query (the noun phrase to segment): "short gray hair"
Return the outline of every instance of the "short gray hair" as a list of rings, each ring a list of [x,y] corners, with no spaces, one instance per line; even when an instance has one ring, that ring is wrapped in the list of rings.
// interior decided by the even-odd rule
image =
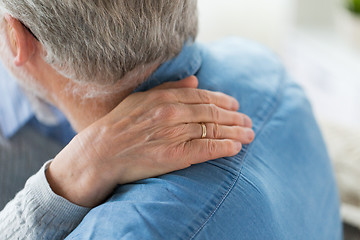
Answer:
[[[197,33],[197,0],[191,0],[0,0],[0,8],[5,12],[18,19],[31,30],[43,45],[46,52],[43,58],[63,75],[79,82],[100,84],[105,85],[115,83],[128,73],[138,67],[143,67],[155,61],[162,63],[178,54],[186,41],[194,41]]]

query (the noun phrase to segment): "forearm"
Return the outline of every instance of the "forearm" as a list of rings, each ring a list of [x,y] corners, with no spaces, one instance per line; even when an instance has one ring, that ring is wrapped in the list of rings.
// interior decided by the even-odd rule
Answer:
[[[73,204],[61,197],[53,193],[45,177],[45,173],[48,163],[42,167],[40,171],[28,180],[23,190],[20,191],[12,201],[8,203],[4,209],[0,213],[0,239],[58,239],[62,239],[68,235],[80,222],[90,209],[81,207]]]

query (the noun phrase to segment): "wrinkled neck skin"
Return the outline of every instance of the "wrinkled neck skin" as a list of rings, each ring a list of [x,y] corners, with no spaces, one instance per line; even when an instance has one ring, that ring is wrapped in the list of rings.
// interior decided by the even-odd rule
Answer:
[[[112,110],[128,96],[134,91],[136,87],[144,81],[157,69],[160,64],[156,63],[148,66],[136,69],[126,75],[115,84],[114,85],[106,86],[95,84],[80,84],[69,79],[64,79],[55,83],[58,85],[55,89],[61,89],[57,92],[54,92],[56,101],[52,103],[59,108],[66,116],[72,125],[74,129],[78,132],[90,125],[92,123],[104,116]]]

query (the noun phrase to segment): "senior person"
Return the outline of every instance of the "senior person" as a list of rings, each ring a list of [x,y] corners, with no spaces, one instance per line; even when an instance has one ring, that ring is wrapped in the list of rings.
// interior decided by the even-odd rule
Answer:
[[[194,164],[219,157],[236,155],[240,150],[243,143],[250,143],[255,136],[251,128],[251,120],[246,116],[236,112],[240,106],[234,98],[221,93],[212,93],[208,91],[194,89],[199,83],[193,76],[175,83],[165,83],[150,91],[129,95],[135,86],[126,85],[126,81],[113,85],[79,83],[59,75],[51,66],[44,62],[42,48],[36,37],[17,19],[6,13],[1,16],[1,54],[3,62],[18,79],[24,89],[33,94],[30,99],[38,105],[42,98],[56,105],[66,113],[72,124],[78,131],[83,130],[51,162],[46,163],[42,169],[28,181],[25,187],[5,208],[0,214],[0,238],[5,239],[42,238],[61,239],[74,229],[89,210],[104,201],[118,184],[122,184],[188,167]],[[138,73],[129,73],[129,80],[139,81],[152,73],[141,66]],[[113,71],[113,81],[126,79],[125,73],[116,80],[118,74]],[[187,39],[191,37],[191,32],[183,32],[182,38]],[[35,39],[35,45],[28,45],[29,36]],[[175,118],[174,111],[182,114]],[[160,64],[156,62],[154,68]]]
[[[310,106],[302,90],[290,80],[278,59],[261,46],[244,40],[232,39],[209,45],[194,43],[197,28],[196,0],[81,1],[0,0],[5,16],[4,22],[9,43],[5,48],[13,52],[7,67],[16,72],[25,68],[31,79],[26,82],[29,88],[61,109],[79,133],[69,145],[40,171],[5,209],[5,213],[18,208],[14,217],[1,213],[1,230],[6,229],[5,218],[11,232],[8,236],[19,236],[25,232],[34,238],[61,238],[67,235],[81,218],[85,217],[66,239],[341,239],[338,195],[328,155]],[[199,83],[199,88],[226,93],[240,102],[241,111],[251,117],[252,122],[245,116],[234,112],[238,107],[236,101],[223,94],[194,89]],[[40,174],[45,175],[52,189],[34,183]],[[20,200],[33,183],[33,198],[25,203]],[[8,218],[24,221],[23,230],[16,230]],[[51,200],[42,204],[43,197]],[[199,164],[210,159],[215,160]]]

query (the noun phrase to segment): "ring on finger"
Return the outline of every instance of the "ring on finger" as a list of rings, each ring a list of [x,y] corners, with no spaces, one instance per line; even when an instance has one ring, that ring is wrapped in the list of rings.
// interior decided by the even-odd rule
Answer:
[[[201,139],[206,138],[207,134],[207,129],[205,123],[200,123],[200,124],[202,128],[202,133],[201,138],[203,138]]]

